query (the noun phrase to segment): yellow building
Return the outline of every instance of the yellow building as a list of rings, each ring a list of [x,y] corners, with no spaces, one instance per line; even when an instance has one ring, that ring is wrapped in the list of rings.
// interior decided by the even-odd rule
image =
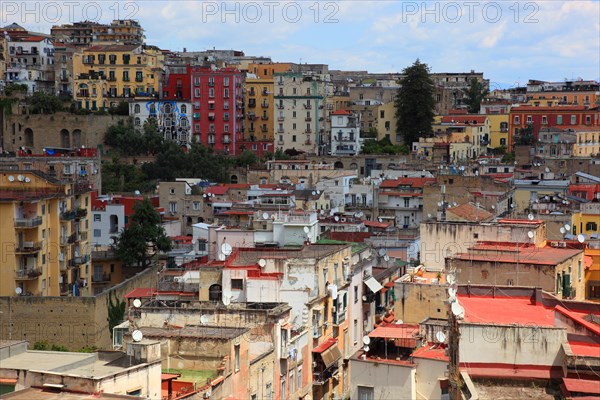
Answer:
[[[89,239],[91,227],[89,208],[91,203],[89,184],[62,183],[38,171],[19,171],[8,170],[0,172],[0,232],[2,232],[2,256],[0,260],[0,296],[24,295],[43,296],[54,296],[78,294],[83,296],[92,294]]]
[[[387,102],[377,107],[376,111],[377,115],[377,129],[378,135],[377,139],[380,140],[387,137],[392,143],[398,145],[403,144],[402,138],[400,134],[396,134],[396,122],[395,111],[396,111],[394,102]]]
[[[591,131],[576,131],[576,141],[573,145],[573,155],[577,157],[587,157],[594,156],[600,154],[600,130],[596,129]]]
[[[490,123],[490,147],[495,148],[504,147],[508,146],[509,116],[509,114],[485,114]]]
[[[244,100],[246,112],[245,121],[244,141],[257,142],[262,142],[266,141],[272,143],[274,139],[274,124],[272,120],[274,114],[273,110],[274,106],[273,93],[274,84],[273,77],[258,77],[247,77],[244,84],[245,92]],[[257,150],[250,147],[249,149]]]
[[[0,32],[0,80],[4,80],[5,79],[6,67],[8,58],[8,54],[7,43],[6,38],[3,32]]]
[[[92,110],[113,107],[119,103],[138,96],[145,97],[154,96],[158,93],[164,59],[160,49],[138,45],[100,45],[91,47],[73,55],[74,98],[80,108]]]
[[[600,99],[600,97],[597,91],[589,90],[591,91],[561,91],[539,92],[527,93],[527,104],[534,106],[553,106],[570,104],[568,105],[575,105],[594,106]]]
[[[144,40],[144,31],[138,21],[129,19],[127,20],[113,20],[110,25],[98,24],[92,25],[93,39],[93,43],[110,43],[133,44],[141,44]]]

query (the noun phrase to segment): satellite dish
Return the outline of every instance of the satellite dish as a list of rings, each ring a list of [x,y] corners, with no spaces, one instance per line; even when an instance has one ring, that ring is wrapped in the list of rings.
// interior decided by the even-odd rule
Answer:
[[[365,352],[368,352],[370,350],[369,346],[366,346],[366,344],[363,348],[364,353]]]
[[[267,263],[265,259],[259,259],[258,263],[261,268],[264,268],[265,267]]]
[[[427,216],[429,219],[433,217],[432,216],[429,212],[427,215]]]
[[[453,202],[452,205],[455,207],[458,205],[457,202]]]
[[[457,290],[456,288],[451,286],[451,287],[448,288],[448,293],[450,297],[456,297]]]
[[[534,232],[532,231],[528,231],[527,236],[531,239],[533,239],[534,235]]]
[[[224,254],[220,253],[218,255],[218,260],[221,261],[225,261],[226,257]]]
[[[547,173],[551,172],[550,171],[550,170],[547,166],[545,169],[546,174]]]
[[[232,247],[231,245],[227,243],[223,243],[221,247],[221,251],[223,255],[228,256],[232,253]]]
[[[8,179],[10,182],[14,182],[15,179],[14,176],[10,175],[9,174]]]
[[[303,228],[304,233],[308,234],[310,232],[310,228],[306,226]]]
[[[31,179],[29,177],[25,177],[25,183],[30,183]]]
[[[207,325],[209,321],[209,317],[206,315],[201,315],[200,319],[200,323],[203,325]]]
[[[564,227],[561,227],[559,230],[561,234],[565,234],[566,231]]]
[[[579,234],[577,237],[578,242],[580,243],[584,243],[585,239],[585,236],[583,234]]]
[[[269,219],[269,214],[265,212],[265,213],[262,214],[262,218],[266,220]]]
[[[320,190],[317,190],[316,193],[318,195],[322,194],[321,193]]]
[[[321,209],[320,212],[321,216],[322,215],[326,212],[325,211]]]
[[[137,197],[138,196],[142,194],[141,193],[139,190],[135,190],[134,193]]]
[[[450,285],[454,284],[455,280],[455,279],[454,275],[450,274],[446,276],[446,280]]]
[[[442,206],[442,202],[438,202],[437,204],[439,208],[440,207]]]
[[[386,254],[384,257],[384,259],[386,262],[389,261],[389,256]]]
[[[441,343],[445,342],[446,338],[446,336],[442,331],[438,331],[436,334],[436,339]]]
[[[453,302],[451,308],[452,312],[455,316],[460,317],[464,316],[464,308],[456,301],[457,302]]]
[[[140,342],[143,338],[143,333],[139,330],[134,330],[132,333],[132,337],[133,341],[138,342]]]
[[[231,293],[227,292],[223,292],[222,299],[223,304],[226,306],[227,306],[230,304],[231,300]]]
[[[492,205],[491,208],[493,210],[495,210],[495,205]]]
[[[142,307],[140,306],[142,305],[141,300],[136,298],[136,299],[133,300],[133,306],[136,308]]]
[[[378,254],[383,257],[384,256],[386,255],[386,250],[382,248],[382,249],[379,250]]]
[[[316,195],[316,191],[312,191],[312,194],[313,196]]]
[[[23,291],[21,287],[16,287],[15,291],[17,295],[21,295]]]
[[[569,224],[565,224],[564,229],[566,230],[564,231],[570,232],[571,230],[571,226]]]
[[[368,346],[370,344],[371,340],[369,336],[367,335],[366,335],[362,338],[363,344]]]
[[[381,224],[383,221],[383,219],[382,218],[378,218],[378,220]]]
[[[528,214],[528,218],[531,222],[534,218],[533,214]]]
[[[339,221],[339,217],[337,216],[335,216],[334,219],[337,223]]]
[[[18,175],[17,179],[21,182],[24,181],[24,176],[22,175]]]

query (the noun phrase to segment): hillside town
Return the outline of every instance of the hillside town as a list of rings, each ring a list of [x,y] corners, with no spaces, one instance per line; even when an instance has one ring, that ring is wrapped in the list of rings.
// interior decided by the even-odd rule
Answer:
[[[398,72],[382,73],[330,69],[328,65],[276,60],[238,50],[199,49],[167,50],[145,43],[144,29],[137,20],[115,20],[105,23],[85,21],[53,26],[50,32],[33,32],[15,22],[0,28],[0,399],[22,400],[135,399],[367,400],[382,399],[600,399],[600,84],[595,77],[547,81],[530,78],[525,84],[505,89],[493,88],[489,76],[477,71],[432,72],[422,59]]]

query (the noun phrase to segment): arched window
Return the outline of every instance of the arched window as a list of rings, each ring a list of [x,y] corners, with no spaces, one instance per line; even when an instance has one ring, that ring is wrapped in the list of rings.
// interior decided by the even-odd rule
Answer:
[[[80,148],[82,144],[81,141],[81,130],[77,129],[74,129],[72,133],[72,147],[75,148]]]
[[[139,117],[136,117],[134,121],[135,121],[135,126],[141,126],[141,121]]]
[[[343,169],[344,167],[343,163],[340,161],[336,161],[334,165],[334,169]]]
[[[182,114],[186,114],[187,112],[187,106],[185,105],[181,105],[180,109]]]
[[[140,112],[140,106],[139,104],[135,104],[134,107],[134,113],[139,114]]]
[[[164,108],[164,113],[166,113],[167,114],[172,112],[172,108],[171,104],[167,103],[165,103]]]
[[[187,118],[181,118],[180,121],[180,126],[184,128],[188,126],[188,123]]]
[[[33,133],[32,129],[28,128],[26,128],[25,131],[25,146],[29,147],[33,147],[34,144]]]
[[[209,287],[209,300],[212,301],[220,301],[222,298],[222,288],[220,284],[214,284]]]
[[[68,130],[64,129],[62,129],[61,132],[61,146],[64,148],[70,148],[70,135]]]
[[[238,183],[238,179],[237,175],[231,175],[230,180],[232,184],[236,184]]]
[[[150,113],[156,113],[156,106],[154,103],[150,105],[149,108]]]

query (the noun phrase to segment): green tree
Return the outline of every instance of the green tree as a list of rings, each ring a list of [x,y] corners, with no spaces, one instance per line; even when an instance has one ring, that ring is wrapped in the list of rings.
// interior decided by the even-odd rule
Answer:
[[[533,125],[528,125],[524,128],[520,128],[515,136],[514,141],[516,145],[532,145],[536,142],[534,134],[534,130]]]
[[[130,219],[130,224],[122,231],[117,240],[116,253],[119,258],[127,265],[136,265],[145,268],[151,265],[154,258],[160,251],[167,251],[171,250],[172,246],[170,238],[166,236],[164,229],[161,224],[161,218],[154,208],[151,202],[147,198],[134,204],[134,212]]]
[[[235,162],[236,166],[244,167],[252,165],[258,162],[258,158],[255,153],[255,152],[248,150],[244,150],[240,155],[236,157]]]
[[[480,109],[481,101],[488,95],[489,91],[484,85],[475,78],[471,78],[470,85],[466,93],[466,104],[468,105],[468,109],[469,113],[479,113]]]
[[[115,115],[128,116],[129,114],[129,104],[126,102],[120,102],[116,107],[112,107],[108,110],[110,114]]]
[[[146,144],[143,136],[137,132],[131,123],[124,123],[123,121],[119,121],[116,125],[113,125],[108,128],[105,134],[105,143],[119,153],[125,155],[138,155],[146,152]]]
[[[413,65],[404,69],[403,74],[395,101],[395,113],[397,121],[397,130],[402,136],[404,143],[410,146],[413,142],[418,141],[419,137],[424,137],[431,134],[434,115],[435,104],[434,95],[435,88],[427,64],[421,63],[418,58]]]
[[[34,93],[26,99],[30,112],[34,114],[53,114],[59,111],[63,110],[63,105],[60,99],[53,95],[38,91]]]
[[[144,151],[153,155],[157,154],[162,148],[164,143],[164,138],[158,131],[157,125],[147,120],[144,124],[143,129],[143,138],[142,136]]]

